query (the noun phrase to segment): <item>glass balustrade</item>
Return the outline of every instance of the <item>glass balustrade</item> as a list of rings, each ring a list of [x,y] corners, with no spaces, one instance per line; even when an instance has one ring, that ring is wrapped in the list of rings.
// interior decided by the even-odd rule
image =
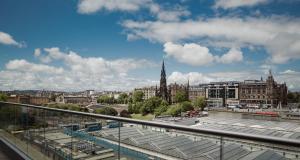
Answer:
[[[124,118],[100,115],[90,113],[56,109],[29,105],[24,105],[0,102],[0,112],[1,138],[8,142],[30,158],[39,160],[44,159],[62,160],[63,159],[69,160],[73,159],[84,160],[96,160],[100,159],[113,160],[117,159],[132,160],[138,159],[142,160],[147,159],[151,160],[158,159],[182,159],[191,160],[195,159],[214,160],[235,160],[239,159],[244,160],[259,159],[263,160],[272,159],[299,159],[300,153],[300,132],[292,138],[284,138],[268,137],[257,134],[239,134],[238,129],[234,132],[230,132],[220,128],[210,129],[203,129],[191,126],[190,127],[160,122],[143,121]]]

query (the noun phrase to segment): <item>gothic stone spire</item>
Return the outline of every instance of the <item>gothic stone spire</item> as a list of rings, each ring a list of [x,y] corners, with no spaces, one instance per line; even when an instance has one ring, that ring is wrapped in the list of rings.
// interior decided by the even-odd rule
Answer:
[[[162,99],[168,101],[168,93],[167,86],[166,77],[165,68],[164,61],[163,59],[161,72],[160,83],[160,88],[159,92],[160,92],[159,94]]]

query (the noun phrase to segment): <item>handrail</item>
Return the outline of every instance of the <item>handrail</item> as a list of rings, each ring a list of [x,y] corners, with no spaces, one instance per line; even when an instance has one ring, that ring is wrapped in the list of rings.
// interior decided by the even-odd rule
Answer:
[[[150,126],[164,128],[172,129],[189,132],[204,134],[208,134],[216,136],[231,138],[236,138],[240,139],[249,140],[266,143],[270,143],[280,145],[285,145],[300,148],[300,140],[277,137],[268,136],[260,135],[255,135],[251,134],[234,132],[221,130],[211,129],[199,128],[195,128],[188,126],[179,125],[166,123],[162,122],[149,121],[132,119],[128,118],[112,116],[99,114],[90,113],[59,109],[46,107],[27,104],[16,103],[8,102],[4,102],[0,101],[0,104],[6,104],[15,105],[32,108],[45,110],[65,113],[78,115],[87,116],[103,119],[120,121],[121,122],[131,123]]]

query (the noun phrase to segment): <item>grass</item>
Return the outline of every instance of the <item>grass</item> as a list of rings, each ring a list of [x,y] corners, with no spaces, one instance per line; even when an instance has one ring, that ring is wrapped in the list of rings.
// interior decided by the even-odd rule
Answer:
[[[144,116],[141,114],[131,114],[131,116],[133,119],[146,120],[151,120],[155,117],[154,116],[153,114],[148,114]]]

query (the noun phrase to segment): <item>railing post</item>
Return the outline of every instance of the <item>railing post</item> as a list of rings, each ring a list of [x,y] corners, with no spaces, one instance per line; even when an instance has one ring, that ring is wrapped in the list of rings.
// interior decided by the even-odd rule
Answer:
[[[71,114],[71,127],[72,125],[71,132],[71,154],[70,159],[72,160],[73,158],[73,128],[74,130],[73,126],[74,128],[73,123],[73,114]]]
[[[121,142],[120,136],[121,138],[120,134],[120,130],[121,124],[119,120],[118,122],[118,128],[119,126],[118,131],[118,159],[120,160],[120,140]]]
[[[223,160],[223,137],[221,135],[220,140],[220,160]]]
[[[43,128],[44,142],[44,158],[47,159],[45,158],[46,154],[46,134],[45,136],[46,129],[46,111],[47,110],[43,109],[43,123],[42,124]]]
[[[29,140],[31,139],[30,135],[29,126],[29,114],[28,107],[26,107],[26,121],[25,132],[26,146],[26,152],[28,155],[28,150]]]

